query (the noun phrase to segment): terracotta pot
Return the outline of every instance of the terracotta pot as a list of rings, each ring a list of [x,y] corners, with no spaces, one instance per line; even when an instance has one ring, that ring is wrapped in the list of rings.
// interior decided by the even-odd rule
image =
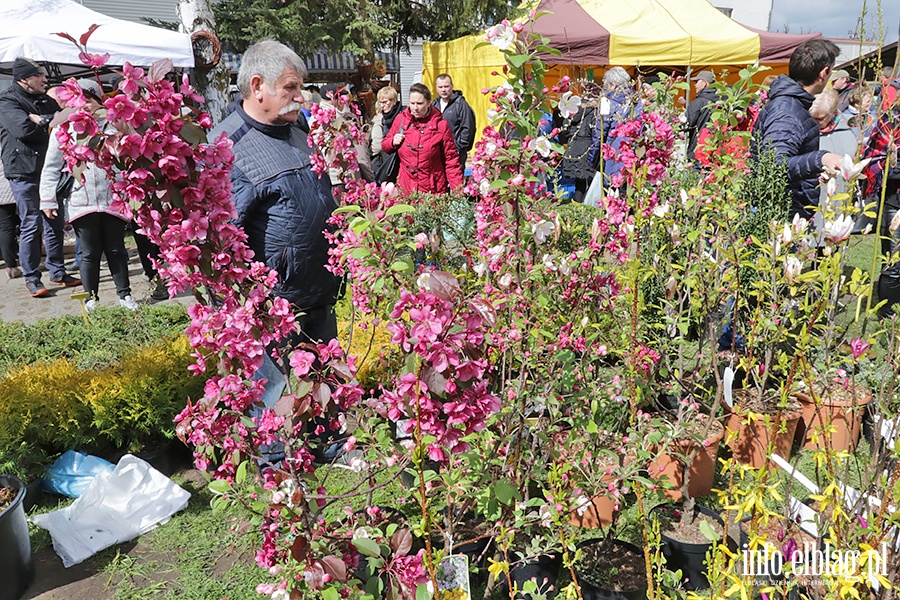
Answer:
[[[788,458],[797,427],[802,417],[802,411],[798,409],[793,411],[786,409],[781,412],[780,418],[777,422],[774,415],[770,415],[768,428],[763,416],[758,414],[748,425],[744,423],[747,411],[737,412],[739,407],[735,406],[736,411],[727,415],[725,427],[728,433],[736,433],[737,437],[731,440],[730,445],[734,458],[737,462],[757,468],[763,467],[768,461],[768,446],[773,443],[775,452],[786,459]]]
[[[716,471],[716,460],[719,447],[725,432],[724,427],[716,421],[711,427],[704,444],[691,463],[690,470],[689,492],[692,498],[706,497],[711,491]],[[682,462],[677,456],[665,454],[650,465],[649,472],[653,477],[662,480],[668,480],[672,485],[672,489],[667,489],[663,492],[666,498],[677,501],[682,500],[683,470]],[[685,456],[691,453],[696,446],[696,442],[689,440],[678,441],[678,452]]]
[[[827,446],[836,451],[853,451],[859,439],[865,407],[872,399],[871,391],[862,387],[857,387],[857,396],[855,400],[843,400],[829,396],[820,400],[818,408],[810,395],[799,393],[794,395],[801,404],[804,430],[802,440],[806,449],[819,449]],[[829,424],[836,430],[831,435],[819,433],[817,442],[812,442],[811,435],[814,430],[822,428]]]
[[[591,528],[597,528],[611,524],[616,510],[616,500],[606,494],[604,490],[590,498],[591,503],[581,515],[577,510],[571,510],[569,523],[578,527]],[[601,479],[601,484],[607,484],[612,483],[616,480],[610,476],[603,476]]]

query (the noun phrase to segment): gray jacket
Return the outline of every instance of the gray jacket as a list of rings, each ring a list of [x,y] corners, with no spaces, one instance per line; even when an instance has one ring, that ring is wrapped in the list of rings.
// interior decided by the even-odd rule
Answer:
[[[67,221],[71,222],[87,214],[100,212],[112,215],[123,220],[128,220],[123,214],[110,208],[113,199],[106,173],[95,165],[90,165],[82,172],[81,181],[76,179],[69,197],[62,202],[58,202],[56,196],[57,185],[64,175],[63,170],[65,164],[64,155],[53,135],[47,151],[40,179],[40,210],[57,209],[65,213]]]

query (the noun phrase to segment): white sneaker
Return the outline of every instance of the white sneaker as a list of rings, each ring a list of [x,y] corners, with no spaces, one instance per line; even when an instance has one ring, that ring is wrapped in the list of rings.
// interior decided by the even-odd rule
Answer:
[[[119,305],[132,311],[136,311],[138,309],[138,305],[134,298],[130,294],[119,300]]]
[[[99,305],[98,301],[92,298],[85,301],[84,306],[85,310],[89,313],[95,310]]]

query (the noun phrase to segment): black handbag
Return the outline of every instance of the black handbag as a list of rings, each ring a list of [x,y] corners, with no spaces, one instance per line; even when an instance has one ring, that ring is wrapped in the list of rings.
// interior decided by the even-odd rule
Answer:
[[[377,156],[382,157],[377,166],[373,165],[374,168],[376,181],[380,183],[388,182],[395,183],[399,173],[400,161],[398,151],[391,153],[382,153]]]
[[[64,201],[70,196],[74,186],[75,180],[74,176],[68,172],[62,172],[57,184],[56,193],[56,199],[59,201]]]

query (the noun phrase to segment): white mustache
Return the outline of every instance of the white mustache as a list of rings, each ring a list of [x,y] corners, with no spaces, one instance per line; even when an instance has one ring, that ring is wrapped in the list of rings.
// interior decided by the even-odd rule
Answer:
[[[297,102],[292,102],[284,107],[279,111],[279,115],[284,115],[290,112],[298,112],[302,109],[302,105]]]

